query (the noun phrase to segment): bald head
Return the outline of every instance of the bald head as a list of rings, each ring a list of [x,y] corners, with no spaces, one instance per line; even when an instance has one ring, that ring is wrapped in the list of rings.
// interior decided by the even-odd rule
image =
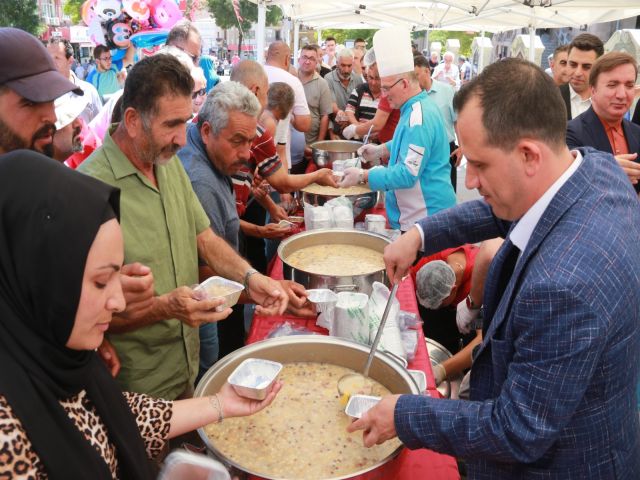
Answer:
[[[230,78],[230,80],[241,83],[250,89],[253,84],[265,82],[266,81],[268,82],[266,73],[261,65],[257,61],[247,59],[240,62],[237,66],[233,68]]]
[[[290,48],[285,42],[281,41],[275,41],[270,44],[267,51],[266,62],[267,65],[275,66],[284,69],[288,71],[290,52]]]
[[[247,59],[240,62],[237,66],[233,68],[231,75],[230,80],[240,83],[246,87],[254,93],[263,107],[267,104],[267,94],[269,87],[268,77],[262,66],[256,61]]]

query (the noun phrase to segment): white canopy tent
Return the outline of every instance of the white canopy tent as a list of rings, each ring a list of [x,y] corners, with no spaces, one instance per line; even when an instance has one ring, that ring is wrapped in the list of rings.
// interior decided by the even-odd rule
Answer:
[[[285,15],[291,18],[296,34],[300,24],[310,25],[318,29],[334,28],[341,29],[376,28],[398,25],[414,30],[438,30],[499,32],[520,28],[528,28],[532,40],[536,28],[582,27],[591,24],[622,19],[640,15],[640,2],[636,0],[612,0],[608,2],[600,0],[460,0],[420,1],[366,0],[355,1],[325,0],[321,1],[305,0],[251,0],[259,6],[259,22],[257,36],[259,54],[263,51],[264,43],[264,20],[266,6],[277,5],[281,7]]]

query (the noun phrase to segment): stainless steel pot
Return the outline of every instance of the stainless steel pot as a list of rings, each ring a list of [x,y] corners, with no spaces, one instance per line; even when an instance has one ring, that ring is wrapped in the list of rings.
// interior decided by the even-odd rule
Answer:
[[[344,195],[352,203],[354,218],[358,217],[363,211],[373,208],[378,201],[379,195],[379,191],[372,191],[353,195]],[[311,193],[302,189],[302,196],[303,204],[306,203],[315,206],[322,206],[328,201],[343,195],[335,194],[335,195]]]
[[[196,387],[194,397],[212,395],[218,391],[236,367],[246,358],[260,358],[282,363],[293,362],[323,362],[359,370],[363,368],[369,352],[369,347],[338,338],[315,335],[303,335],[290,337],[282,337],[266,340],[249,345],[237,350],[223,358],[207,371]],[[369,373],[370,377],[379,382],[395,394],[404,393],[419,394],[419,390],[412,377],[401,365],[379,350],[375,356]],[[198,433],[211,453],[223,461],[250,474],[269,479],[273,478],[245,468],[223,455],[205,433],[203,428],[199,428]],[[365,469],[346,475],[326,480],[339,480],[353,477],[374,469],[388,462],[398,454],[403,447],[399,447],[395,452],[377,464]],[[332,461],[327,457],[327,462]]]
[[[371,294],[373,282],[377,281],[389,285],[385,269],[364,275],[350,275],[338,276],[314,274],[294,267],[287,263],[288,256],[301,248],[318,245],[343,244],[357,245],[383,252],[384,248],[391,241],[386,237],[376,233],[347,229],[322,229],[303,232],[292,236],[281,243],[278,249],[278,255],[283,263],[283,274],[285,279],[293,280],[310,289],[319,288],[328,288],[336,292],[345,291],[357,292]]]
[[[452,357],[451,352],[442,345],[434,340],[429,338],[425,338],[426,345],[432,367]],[[455,378],[445,380],[436,388],[444,398],[458,399],[458,390],[460,385],[461,377],[457,377]]]
[[[316,141],[310,145],[312,150],[312,157],[317,166],[323,168],[332,168],[333,160],[343,160],[357,157],[357,149],[362,146],[362,143],[357,141],[341,140]]]

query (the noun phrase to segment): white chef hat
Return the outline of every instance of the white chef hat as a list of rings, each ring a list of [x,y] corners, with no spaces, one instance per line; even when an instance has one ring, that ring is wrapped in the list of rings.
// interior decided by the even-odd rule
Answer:
[[[57,119],[55,125],[58,131],[68,125],[80,115],[88,103],[88,95],[79,96],[72,92],[69,92],[56,99],[54,103],[54,106]]]
[[[404,73],[414,71],[413,52],[411,46],[410,30],[400,27],[389,27],[377,31],[374,35],[373,42],[378,69],[380,77],[385,77]]]

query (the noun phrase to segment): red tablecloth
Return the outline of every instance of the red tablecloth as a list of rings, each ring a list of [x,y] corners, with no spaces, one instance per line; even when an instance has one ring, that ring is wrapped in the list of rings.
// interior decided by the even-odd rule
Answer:
[[[416,450],[404,449],[398,457],[372,472],[356,477],[360,480],[415,480],[420,479],[439,480],[460,479],[456,462],[453,457],[437,453],[426,449]],[[327,335],[327,330],[315,325],[316,318],[302,318],[289,315],[277,316],[254,316],[247,343],[252,343],[266,338],[273,329],[287,321],[298,327],[303,327],[311,331]],[[427,377],[428,394],[434,397],[441,397],[435,388],[434,379],[422,329],[418,329],[418,347],[414,360],[409,363],[409,368],[424,371]],[[402,310],[418,314],[418,309],[413,281],[410,276],[398,287],[397,296]],[[270,274],[272,278],[283,279],[282,262],[276,257],[271,267]],[[250,477],[255,480],[259,477]]]

